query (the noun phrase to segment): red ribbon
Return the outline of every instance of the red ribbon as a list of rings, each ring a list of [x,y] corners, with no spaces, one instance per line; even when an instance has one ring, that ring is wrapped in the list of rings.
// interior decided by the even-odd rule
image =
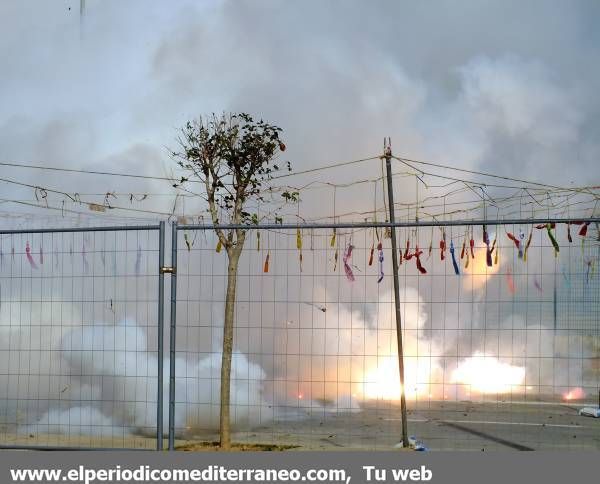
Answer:
[[[445,238],[445,234],[444,232],[443,239],[441,239],[439,244],[440,250],[440,256],[441,260],[444,260],[445,258],[446,243]]]
[[[507,235],[509,239],[513,241],[517,249],[519,249],[520,245],[520,241],[512,234],[513,233],[507,232]]]
[[[419,249],[417,245],[415,250],[414,257],[415,255],[417,269],[418,269],[421,274],[427,274],[427,273],[426,269],[422,266],[420,259],[421,254],[422,256],[423,251]]]
[[[587,235],[587,231],[589,224],[589,222],[587,222],[583,224],[578,234],[579,236],[584,237]]]

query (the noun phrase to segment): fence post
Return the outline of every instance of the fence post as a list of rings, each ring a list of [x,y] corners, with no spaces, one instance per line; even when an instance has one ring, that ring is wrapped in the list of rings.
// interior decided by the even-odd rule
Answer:
[[[158,284],[158,382],[157,405],[157,451],[163,450],[163,405],[164,383],[163,365],[164,357],[164,274],[163,269],[164,265],[165,235],[165,222],[161,221],[159,227],[159,251]]]
[[[174,450],[175,428],[175,368],[176,346],[176,312],[177,290],[177,242],[178,236],[177,227],[177,223],[173,222],[172,226],[171,269],[171,291],[170,314],[170,332],[169,336],[170,350],[169,387],[169,430],[168,443],[170,451]]]
[[[401,396],[402,443],[404,448],[408,448],[407,423],[407,414],[405,392],[403,351],[402,330],[399,287],[397,242],[396,237],[396,229],[392,224],[391,229],[392,257],[393,275],[395,314],[398,352],[398,361]],[[392,152],[391,149],[391,140],[388,140],[387,146],[384,143],[384,155],[386,162],[386,172],[390,223],[395,224],[393,188],[392,178],[391,161]]]

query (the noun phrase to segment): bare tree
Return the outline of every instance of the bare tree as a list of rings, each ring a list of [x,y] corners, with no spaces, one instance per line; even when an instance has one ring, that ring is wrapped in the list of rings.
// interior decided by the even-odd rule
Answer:
[[[230,380],[232,356],[234,341],[234,316],[238,265],[246,237],[246,230],[242,228],[226,230],[219,227],[225,224],[258,224],[258,215],[247,210],[248,200],[264,202],[264,192],[274,173],[282,169],[277,163],[277,155],[286,149],[280,138],[281,128],[261,120],[256,122],[249,114],[239,113],[208,117],[188,122],[181,130],[178,141],[180,149],[172,153],[177,164],[203,183],[208,208],[218,239],[218,244],[225,249],[228,259],[228,275],[224,318],[220,399],[220,447],[228,450],[231,446],[230,415]],[[285,191],[283,196],[287,201],[297,195]],[[176,186],[183,184],[190,179],[184,177]],[[290,162],[286,162],[285,168],[291,170]]]

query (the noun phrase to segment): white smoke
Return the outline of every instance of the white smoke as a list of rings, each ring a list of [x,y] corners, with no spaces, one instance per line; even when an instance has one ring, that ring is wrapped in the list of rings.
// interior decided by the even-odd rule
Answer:
[[[53,433],[112,435],[126,433],[152,435],[156,433],[158,360],[156,353],[148,350],[146,331],[129,318],[115,325],[105,324],[78,325],[78,312],[67,304],[45,301],[28,305],[5,300],[0,311],[0,347],[3,360],[1,364],[7,371],[0,376],[0,385],[5,391],[1,415],[4,425],[16,424],[21,432],[39,431]],[[220,354],[214,353],[202,358],[191,360],[176,358],[176,430],[179,435],[192,433],[197,430],[218,429],[219,419]],[[271,421],[273,410],[262,396],[265,373],[261,367],[249,361],[243,353],[235,352],[233,356],[231,398],[233,428],[253,426]],[[164,423],[168,418],[168,379],[169,359],[164,360]]]

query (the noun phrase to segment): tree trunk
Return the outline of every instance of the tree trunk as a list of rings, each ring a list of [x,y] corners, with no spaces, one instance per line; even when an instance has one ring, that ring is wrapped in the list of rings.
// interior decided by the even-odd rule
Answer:
[[[225,307],[221,371],[220,406],[220,445],[221,449],[226,450],[230,449],[231,445],[230,416],[230,397],[231,381],[230,383],[233,346],[235,305],[238,263],[241,252],[241,247],[235,247],[228,256],[228,278]]]

